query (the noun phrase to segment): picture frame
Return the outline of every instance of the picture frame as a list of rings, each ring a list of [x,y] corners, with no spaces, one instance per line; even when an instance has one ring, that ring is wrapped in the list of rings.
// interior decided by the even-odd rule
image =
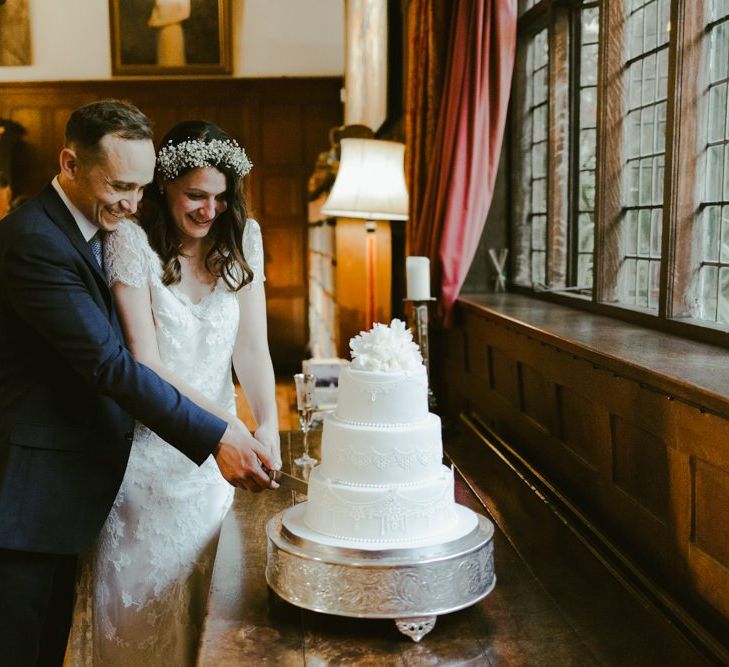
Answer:
[[[1,0],[0,5],[0,67],[9,66],[27,66],[32,64],[32,53],[30,35],[29,0]]]
[[[112,70],[113,75],[159,76],[176,75],[223,75],[231,72],[230,0],[109,0]]]

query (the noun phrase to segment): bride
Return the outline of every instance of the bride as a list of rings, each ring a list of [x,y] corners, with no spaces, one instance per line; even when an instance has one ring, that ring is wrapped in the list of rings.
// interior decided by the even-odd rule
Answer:
[[[139,223],[127,219],[106,239],[105,264],[128,345],[135,358],[151,368],[201,406],[229,421],[236,419],[231,364],[246,393],[258,425],[254,435],[280,465],[280,457],[274,376],[267,340],[261,231],[256,221],[248,218],[241,185],[251,166],[246,154],[222,129],[200,120],[180,123],[162,140],[153,184],[146,190]],[[125,479],[93,552],[82,566],[67,661],[71,665],[194,665],[220,525],[232,502],[233,488],[223,479],[213,458],[198,467],[138,422]]]

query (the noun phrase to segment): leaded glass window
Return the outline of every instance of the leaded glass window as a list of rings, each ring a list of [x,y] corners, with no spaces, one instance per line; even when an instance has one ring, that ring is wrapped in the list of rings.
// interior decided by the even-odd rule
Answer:
[[[591,289],[593,280],[595,181],[597,140],[596,136],[597,116],[598,43],[599,27],[599,8],[596,3],[586,3],[580,11],[579,24],[579,62],[574,65],[579,68],[578,95],[579,112],[576,120],[578,125],[577,146],[577,175],[576,212],[572,217],[574,226],[576,217],[576,227],[573,244],[575,261],[576,287]]]
[[[519,139],[519,172],[516,182],[518,193],[515,207],[519,222],[519,241],[517,245],[517,280],[526,285],[544,284],[546,280],[547,236],[547,212],[548,106],[549,99],[547,29],[542,29],[530,39],[520,57],[519,85],[521,104],[520,120],[518,129]]]
[[[623,194],[622,247],[617,301],[624,304],[645,307],[654,311],[658,309],[662,226],[667,94],[669,22],[669,0],[625,0],[626,15],[624,97],[623,101],[625,114],[623,152],[625,161]]]
[[[727,88],[729,84],[729,1],[713,0],[708,5],[705,17],[704,50],[704,88],[702,98],[702,128],[704,132],[699,134],[704,165],[702,176],[698,184],[699,198],[699,222],[698,237],[694,255],[697,261],[693,291],[695,307],[692,314],[697,319],[721,323],[729,323],[729,115],[727,111]]]

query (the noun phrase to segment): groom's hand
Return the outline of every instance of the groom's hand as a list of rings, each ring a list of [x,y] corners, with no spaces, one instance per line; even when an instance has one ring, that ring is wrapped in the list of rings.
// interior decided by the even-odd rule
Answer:
[[[277,488],[278,484],[270,478],[264,470],[261,464],[268,468],[274,468],[274,463],[266,447],[262,446],[245,428],[236,424],[229,424],[221,440],[215,453],[215,459],[224,478],[234,486],[246,489],[255,493],[270,488]]]

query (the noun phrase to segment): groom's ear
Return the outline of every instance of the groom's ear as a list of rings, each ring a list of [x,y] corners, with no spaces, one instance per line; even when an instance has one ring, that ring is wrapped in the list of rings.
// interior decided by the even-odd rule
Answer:
[[[72,148],[64,147],[61,151],[59,157],[59,161],[61,173],[68,178],[73,179],[76,175],[78,170],[79,162],[77,154]]]

